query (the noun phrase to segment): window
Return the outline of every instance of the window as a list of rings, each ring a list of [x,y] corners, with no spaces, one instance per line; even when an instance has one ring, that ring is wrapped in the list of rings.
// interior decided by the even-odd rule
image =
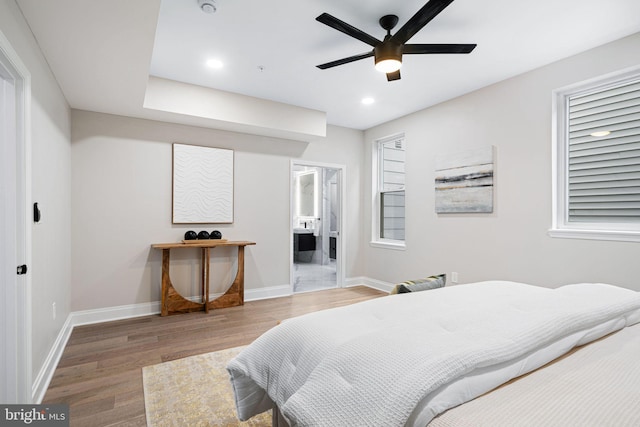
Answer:
[[[556,157],[554,168],[554,221],[550,235],[554,237],[565,237],[612,240],[640,241],[640,68],[635,70],[554,91],[555,123],[554,153]]]
[[[404,246],[405,232],[405,148],[404,135],[399,135],[377,141],[377,150],[374,181],[376,183],[374,209],[378,212],[374,217],[378,219],[374,223],[374,242],[390,246]]]

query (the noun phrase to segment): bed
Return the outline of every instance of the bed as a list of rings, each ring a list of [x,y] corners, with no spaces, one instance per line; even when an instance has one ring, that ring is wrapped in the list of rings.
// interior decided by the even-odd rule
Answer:
[[[440,427],[477,426],[478,413],[462,412],[520,383],[530,380],[526,377],[486,394],[513,379],[533,371],[566,354],[576,347],[598,340],[593,346],[606,345],[605,352],[616,353],[619,349],[609,341],[618,334],[602,339],[615,332],[638,331],[630,326],[640,322],[640,293],[606,284],[578,284],[552,289],[505,281],[489,281],[379,298],[350,306],[321,311],[285,321],[256,340],[228,364],[239,419],[244,420],[274,407],[274,424],[296,426],[430,426]],[[517,410],[503,414],[508,427],[519,414]],[[560,361],[530,374],[531,378],[554,367],[566,365]],[[489,419],[485,425],[499,426]],[[566,359],[581,354],[577,351]]]

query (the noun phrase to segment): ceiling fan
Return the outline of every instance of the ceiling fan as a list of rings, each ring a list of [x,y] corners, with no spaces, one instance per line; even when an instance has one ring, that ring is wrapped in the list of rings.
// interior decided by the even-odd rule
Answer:
[[[387,74],[387,81],[399,80],[403,54],[440,54],[451,53],[456,54],[471,53],[477,44],[406,44],[406,42],[449,5],[454,0],[430,0],[392,36],[391,31],[398,22],[398,15],[385,15],[378,21],[387,34],[382,42],[376,38],[327,13],[320,14],[316,20],[365,43],[373,47],[371,51],[316,66],[321,69],[325,69],[349,63],[373,56],[375,60],[376,69]]]

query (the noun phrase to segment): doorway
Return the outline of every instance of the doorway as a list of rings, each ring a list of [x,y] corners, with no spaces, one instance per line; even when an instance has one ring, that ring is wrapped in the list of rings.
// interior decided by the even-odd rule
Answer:
[[[0,402],[9,404],[14,403],[31,403],[30,301],[29,294],[30,281],[27,274],[17,275],[17,266],[25,263],[29,269],[30,247],[30,235],[27,225],[27,206],[29,188],[27,183],[28,169],[28,118],[30,89],[29,82],[31,77],[4,35],[0,31],[0,296],[2,300],[0,339],[3,344],[0,350],[0,370],[3,380],[0,384]]]
[[[344,256],[342,249],[343,188],[344,166],[313,163],[292,162],[291,172],[291,198],[292,202],[291,221],[292,254],[291,259],[291,280],[293,294],[341,287],[344,282],[342,271]]]

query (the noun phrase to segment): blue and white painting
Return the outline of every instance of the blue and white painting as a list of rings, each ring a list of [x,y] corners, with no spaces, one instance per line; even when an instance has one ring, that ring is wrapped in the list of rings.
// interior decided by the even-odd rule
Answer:
[[[435,207],[437,213],[493,213],[494,163],[494,147],[490,146],[456,153],[443,154],[436,157],[435,190]]]

